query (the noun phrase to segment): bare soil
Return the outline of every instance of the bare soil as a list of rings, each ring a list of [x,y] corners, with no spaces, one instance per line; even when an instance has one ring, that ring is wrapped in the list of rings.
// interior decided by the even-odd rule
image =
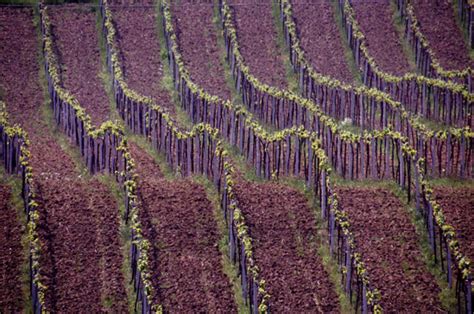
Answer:
[[[161,61],[160,42],[158,36],[158,31],[156,9],[154,6],[144,7],[122,6],[114,2],[112,5],[113,16],[117,32],[118,43],[121,50],[122,63],[125,76],[130,88],[145,96],[150,97],[159,105],[165,108],[171,113],[175,113],[175,108],[169,94],[161,85],[163,78],[163,65]]]
[[[410,71],[410,66],[401,44],[399,35],[395,27],[392,17],[393,14],[389,0],[382,0],[378,1],[355,1],[352,3],[356,16],[358,22],[365,37],[370,56],[373,57],[378,66],[384,71],[396,75],[403,75]]]
[[[351,229],[355,236],[356,244],[368,271],[371,282],[382,292],[381,305],[386,312],[427,312],[434,313],[443,312],[438,297],[440,290],[433,275],[428,270],[424,264],[418,242],[418,236],[409,216],[399,199],[390,191],[380,188],[337,188],[340,208],[348,213]]]
[[[67,4],[51,8],[50,14],[55,40],[55,45],[61,68],[61,74],[64,86],[67,90],[71,92],[90,116],[93,124],[98,125],[108,120],[110,116],[109,100],[104,90],[100,72],[102,68],[99,44],[99,34],[96,27],[97,17],[96,12],[89,5]]]
[[[286,72],[284,64],[284,60],[285,56],[279,54],[278,42],[277,41],[278,37],[274,19],[272,13],[272,2],[236,1],[229,1],[234,13],[234,23],[237,30],[237,35],[241,52],[246,64],[250,69],[250,73],[254,75],[263,83],[283,89],[287,88]]]
[[[234,188],[240,207],[246,220],[253,243],[255,260],[261,272],[262,278],[266,281],[268,290],[271,297],[269,301],[271,312],[279,313],[298,312],[310,312],[333,313],[339,312],[338,297],[317,253],[318,245],[315,241],[317,232],[315,215],[307,204],[307,200],[302,194],[295,190],[276,183],[258,184],[242,181]]]
[[[442,67],[448,70],[461,70],[468,67],[474,67],[474,61],[469,58],[468,49],[456,21],[451,1],[447,0],[414,0],[412,3],[414,7],[416,16],[420,24],[421,31],[426,37],[429,42],[430,47],[432,48]]]
[[[23,297],[21,273],[21,267],[24,261],[23,250],[21,242],[21,237],[23,229],[17,218],[17,210],[11,204],[12,197],[11,188],[5,185],[0,185],[0,311],[5,312],[21,312],[23,308]]]
[[[460,244],[461,249],[466,256],[472,261],[474,261],[474,231],[472,227],[472,218],[474,215],[474,188],[465,187],[467,188],[449,187],[445,186],[435,188],[434,193],[435,199],[442,208],[446,218],[446,222],[454,227]],[[471,264],[471,269],[473,268]]]
[[[347,83],[353,82],[353,78],[345,58],[343,44],[339,29],[335,17],[331,1],[325,0],[314,1],[298,0],[293,0],[292,3],[294,17],[298,35],[301,42],[301,46],[304,51],[306,56],[316,71],[323,74]]]
[[[216,29],[213,20],[214,8],[210,5],[201,3],[191,0],[180,1],[180,5],[172,5],[173,22],[178,40],[178,44],[184,60],[186,67],[189,71],[191,78],[196,82],[205,90],[224,99],[231,99],[231,93],[226,84],[224,68],[220,61],[221,57],[217,39]]]
[[[38,196],[40,201],[39,236],[43,245],[40,263],[42,279],[48,287],[45,298],[46,307],[52,311],[77,311],[99,312],[111,310],[122,312],[128,308],[121,269],[122,259],[118,232],[119,218],[117,205],[111,195],[110,191],[96,180],[82,180],[72,159],[61,147],[52,135],[42,113],[43,93],[39,79],[38,46],[37,32],[33,23],[33,12],[29,9],[0,8],[0,41],[8,44],[1,45],[0,80],[4,92],[2,96],[6,100],[12,121],[24,127],[29,134],[31,155],[30,162],[33,168]]]

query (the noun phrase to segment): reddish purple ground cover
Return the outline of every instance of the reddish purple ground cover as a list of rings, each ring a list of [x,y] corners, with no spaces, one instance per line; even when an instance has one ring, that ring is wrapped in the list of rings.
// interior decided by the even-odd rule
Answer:
[[[169,94],[161,85],[163,78],[163,65],[160,58],[160,45],[158,34],[156,10],[153,6],[147,7],[121,7],[115,1],[112,5],[113,16],[118,34],[118,42],[121,52],[123,69],[126,80],[130,88],[145,96],[151,97],[159,105],[165,108],[171,113],[175,113],[175,108]]]
[[[217,38],[216,28],[213,22],[213,7],[207,4],[200,3],[191,0],[187,1],[180,1],[180,5],[172,5],[173,21],[178,39],[179,47],[183,57],[186,67],[189,71],[192,79],[196,82],[205,90],[214,95],[217,95],[225,99],[230,99],[231,95],[230,91],[226,84],[224,68],[220,61],[221,57],[218,45]]]
[[[440,306],[438,295],[440,290],[433,275],[427,269],[423,261],[415,228],[399,199],[394,196],[390,191],[379,188],[338,188],[339,204],[343,210],[347,212],[351,225],[351,229],[354,233],[358,249],[367,268],[371,282],[382,292],[381,305],[386,312],[427,312],[432,313],[443,312]]]
[[[404,54],[399,35],[392,19],[393,14],[389,0],[382,0],[378,1],[355,1],[352,3],[356,16],[357,21],[365,37],[370,56],[373,57],[382,70],[395,75],[403,75],[411,70],[406,55]]]
[[[474,231],[472,227],[472,218],[474,215],[474,189],[468,187],[464,188],[458,187],[454,188],[450,187],[437,187],[434,191],[435,199],[441,207],[446,218],[447,223],[453,226],[459,241],[462,252],[472,261],[474,260]],[[471,269],[473,269],[473,265],[471,263]]]
[[[153,243],[152,266],[152,280],[157,293],[153,297],[155,301],[163,305],[165,311],[192,312],[200,311],[211,312],[236,312],[236,307],[230,283],[222,269],[220,252],[218,246],[219,236],[213,214],[213,206],[207,198],[203,188],[189,180],[180,180],[170,181],[164,179],[158,165],[147,153],[132,142],[129,142],[132,155],[136,163],[136,169],[139,176],[138,188],[141,208],[140,218],[144,228],[144,235]],[[155,8],[151,7],[146,8],[122,9],[116,6],[113,10],[113,16],[118,30],[119,44],[123,57],[124,75],[128,84],[139,92],[154,98],[158,104],[164,105],[173,112],[172,103],[167,91],[159,87],[163,77],[159,43],[157,35]]]
[[[102,67],[99,46],[99,35],[96,26],[96,13],[87,5],[68,4],[50,9],[50,13],[59,60],[64,87],[71,92],[81,105],[91,117],[93,124],[98,125],[109,119],[110,113],[109,100],[104,90],[100,74]]]
[[[322,262],[317,252],[318,246],[313,242],[317,232],[314,214],[308,206],[306,198],[295,190],[278,184],[257,184],[246,182],[240,182],[235,189],[239,205],[246,220],[253,242],[256,264],[260,267],[262,278],[266,280],[268,292],[271,296],[269,301],[270,311],[278,313],[305,312],[338,313],[339,309],[338,299],[328,275],[322,266]]]
[[[22,228],[17,218],[17,210],[11,205],[12,199],[11,188],[5,185],[0,185],[0,311],[7,313],[21,312],[23,307],[23,297],[21,273],[21,269],[24,259],[21,242]]]
[[[283,89],[287,87],[286,74],[283,59],[285,56],[279,54],[277,39],[277,32],[274,20],[272,14],[272,2],[238,1],[229,1],[234,13],[237,34],[241,53],[252,74],[256,76],[261,81],[271,86],[275,86]]]
[[[456,19],[451,1],[445,0],[414,0],[412,3],[414,7],[416,16],[420,24],[421,31],[426,37],[435,54],[442,66],[447,70],[461,70],[469,66],[474,68],[474,62],[469,57],[468,50],[460,30],[456,23]]]
[[[213,213],[213,207],[202,187],[188,180],[178,180],[170,181],[163,178],[158,165],[147,153],[132,143],[130,146],[133,157],[137,164],[137,172],[139,176],[139,182],[138,186],[140,206],[140,219],[142,223],[144,235],[153,245],[151,259],[152,281],[157,293],[153,297],[155,301],[163,305],[165,311],[190,312],[198,312],[202,311],[212,313],[235,312],[236,307],[230,282],[222,270],[221,258],[218,243],[220,239]]]
[[[293,14],[302,49],[305,51],[305,55],[316,71],[346,83],[351,83],[353,78],[345,58],[343,45],[342,41],[333,10],[331,2],[327,0],[318,0],[314,1],[300,0],[292,0]]]

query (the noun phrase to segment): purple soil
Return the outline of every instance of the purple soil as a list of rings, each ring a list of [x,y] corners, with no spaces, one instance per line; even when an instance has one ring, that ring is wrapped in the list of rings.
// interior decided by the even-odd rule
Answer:
[[[353,82],[353,78],[345,57],[342,39],[340,33],[330,0],[315,0],[311,1],[305,0],[292,0],[293,14],[302,48],[308,60],[317,72],[341,81],[347,83]]]
[[[22,265],[24,261],[24,257],[22,252],[21,237],[23,230],[17,218],[17,211],[10,203],[12,199],[11,189],[5,185],[0,185],[0,312],[9,313],[17,313],[22,312],[23,304],[23,297],[21,271]]]
[[[394,25],[392,14],[393,14],[389,0],[384,0],[380,1],[354,1],[352,4],[356,15],[357,21],[366,39],[369,55],[374,58],[375,62],[379,65],[382,70],[395,75],[403,75],[411,70],[406,55],[404,54],[399,35]]]
[[[163,65],[160,58],[160,45],[158,34],[156,10],[153,6],[149,7],[131,7],[121,8],[115,1],[112,5],[113,18],[118,34],[118,42],[121,52],[123,69],[125,78],[130,88],[145,96],[151,97],[157,104],[166,108],[169,112],[174,113],[175,108],[169,94],[160,84],[163,79]]]
[[[386,312],[417,312],[428,313],[442,312],[438,297],[440,290],[433,275],[428,271],[422,259],[422,254],[419,248],[416,231],[400,201],[390,191],[379,188],[338,188],[339,202],[341,209],[347,212],[358,250],[361,254],[369,274],[369,278],[375,287],[382,291],[381,306]]]
[[[441,207],[445,215],[447,223],[453,226],[459,241],[462,252],[472,261],[474,261],[474,232],[472,226],[472,218],[474,215],[474,188],[461,188],[439,187],[434,190],[435,199]],[[472,264],[470,268],[474,270]]]
[[[213,7],[207,4],[198,3],[195,1],[188,0],[184,1],[180,1],[180,5],[172,5],[171,8],[175,30],[178,38],[178,45],[186,67],[189,71],[191,78],[205,90],[224,99],[231,99],[231,93],[226,83],[224,66],[220,63],[221,57],[217,39],[216,27],[213,22]]]
[[[99,75],[102,68],[99,46],[98,32],[96,28],[96,13],[91,10],[90,6],[84,6],[73,4],[57,6],[50,10],[51,21],[53,26],[53,33],[55,37],[55,44],[61,66],[61,71],[64,87],[74,95],[81,105],[91,117],[93,125],[98,125],[108,120],[110,115],[109,100],[104,90],[102,81]]]
[[[123,285],[124,278],[121,272],[122,259],[118,231],[119,225],[117,207],[108,190],[95,180],[81,180],[72,159],[63,151],[50,132],[47,123],[43,119],[41,104],[45,101],[39,79],[38,44],[37,33],[33,23],[33,12],[28,9],[0,8],[0,41],[8,44],[0,46],[0,82],[12,121],[24,127],[29,134],[32,166],[40,200],[39,237],[43,244],[40,263],[42,279],[48,287],[45,297],[46,308],[51,311],[74,312],[82,311],[91,312],[99,312],[107,310],[102,303],[107,298],[114,311],[121,312],[127,310],[125,289]]]
[[[65,312],[85,312],[94,313],[107,311],[124,312],[128,309],[123,275],[121,271],[123,258],[118,233],[119,227],[118,208],[109,190],[96,180],[84,181],[75,180],[67,184],[63,181],[53,179],[41,181],[38,185],[40,206],[48,210],[40,215],[38,233],[44,243],[40,260],[41,270],[44,277],[44,282],[48,287],[46,298],[46,307],[52,311]]]
[[[441,64],[441,66],[447,70],[461,70],[469,66],[474,68],[474,63],[469,57],[468,50],[462,34],[456,22],[456,18],[452,6],[451,1],[443,0],[414,0],[412,3],[415,10],[415,14],[420,24],[421,31],[426,37],[437,58]]]
[[[229,1],[234,13],[234,23],[237,30],[237,35],[241,53],[246,63],[250,69],[250,73],[254,75],[263,83],[283,89],[287,88],[286,73],[284,61],[285,56],[280,55],[277,40],[278,36],[272,13],[272,3],[269,1],[262,2],[246,1]]]
[[[140,219],[142,223],[144,235],[153,245],[151,257],[152,282],[157,292],[153,297],[155,301],[163,305],[165,311],[187,312],[198,312],[202,311],[211,313],[236,312],[236,307],[230,282],[222,270],[221,257],[218,245],[220,239],[213,213],[213,206],[207,198],[204,189],[188,180],[177,180],[171,181],[163,179],[159,167],[149,155],[135,144],[131,143],[130,148],[133,157],[137,164],[137,172],[139,176],[138,188],[140,205]]]
[[[339,312],[338,299],[328,275],[325,271],[317,252],[318,248],[315,239],[317,231],[314,214],[308,206],[306,198],[295,190],[275,183],[259,184],[240,181],[237,185],[235,191],[239,204],[247,223],[253,243],[255,259],[270,295],[269,305],[272,312],[279,313],[297,312],[302,313],[317,312],[326,313]]]
[[[219,236],[214,218],[210,201],[206,198],[204,190],[199,186],[188,181],[180,180],[169,181],[161,179],[147,179],[141,181],[139,185],[142,210],[140,217],[143,225],[144,234],[153,244],[151,267],[153,271],[152,284],[159,289],[159,295],[154,297],[162,304],[166,312],[172,310],[178,312],[236,312],[236,307],[230,283],[222,270],[221,258],[218,246]]]

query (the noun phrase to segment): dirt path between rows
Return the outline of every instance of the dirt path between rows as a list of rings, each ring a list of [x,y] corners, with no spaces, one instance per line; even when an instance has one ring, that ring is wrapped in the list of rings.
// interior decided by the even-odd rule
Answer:
[[[297,191],[279,184],[257,184],[246,182],[240,182],[236,187],[236,193],[239,204],[248,225],[254,248],[256,264],[260,267],[262,276],[266,281],[271,298],[269,302],[271,311],[276,313],[291,312],[306,312],[335,313],[339,311],[338,299],[328,274],[324,269],[320,258],[317,253],[318,247],[315,242],[316,232],[316,223],[314,214],[308,206],[306,198]]]

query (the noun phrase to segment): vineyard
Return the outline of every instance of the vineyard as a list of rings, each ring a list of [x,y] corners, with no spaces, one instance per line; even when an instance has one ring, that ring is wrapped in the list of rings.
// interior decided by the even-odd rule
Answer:
[[[473,313],[474,303],[474,111],[473,59],[474,7],[469,0],[392,0],[370,1],[330,0],[150,0],[44,1],[0,0],[0,202],[0,312],[241,313],[381,313],[386,312]]]

